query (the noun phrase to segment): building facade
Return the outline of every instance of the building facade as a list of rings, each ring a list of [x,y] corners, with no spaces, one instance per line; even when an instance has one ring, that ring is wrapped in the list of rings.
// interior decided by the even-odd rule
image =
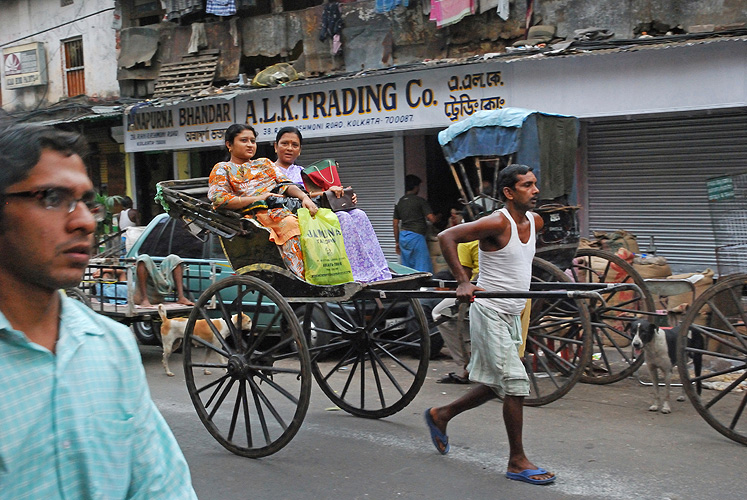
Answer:
[[[2,2],[0,20],[0,48],[4,57],[0,85],[0,118],[51,124],[83,133],[89,141],[93,153],[87,162],[90,174],[97,188],[107,191],[111,194],[125,194],[126,186],[124,156],[121,135],[122,107],[118,101],[120,94],[116,71],[115,56],[117,49],[117,18],[114,0],[11,0]]]
[[[459,3],[461,10],[448,17],[437,0],[403,2],[295,0],[234,0],[227,10],[216,9],[216,2],[125,0],[114,2],[116,71],[121,103],[128,104],[123,115],[124,177],[145,216],[160,210],[152,201],[157,180],[205,176],[225,152],[221,131],[234,122],[247,122],[256,127],[263,145],[257,155],[273,156],[270,144],[278,128],[293,124],[304,132],[303,164],[331,156],[340,162],[344,184],[354,185],[388,256],[395,257],[391,224],[393,203],[403,194],[403,175],[413,172],[426,180],[426,193],[436,210],[447,214],[459,194],[436,139],[437,132],[482,108],[519,107],[580,117],[580,151],[572,200],[582,205],[580,216],[584,236],[595,230],[627,229],[637,235],[644,251],[653,235],[658,252],[668,258],[675,272],[715,267],[715,249],[707,188],[709,179],[747,172],[747,29],[747,7],[743,2],[654,0],[581,2],[566,0],[477,0]],[[277,80],[253,87],[251,81],[269,74]],[[15,95],[3,87],[3,110]],[[114,60],[110,53],[100,64]]]

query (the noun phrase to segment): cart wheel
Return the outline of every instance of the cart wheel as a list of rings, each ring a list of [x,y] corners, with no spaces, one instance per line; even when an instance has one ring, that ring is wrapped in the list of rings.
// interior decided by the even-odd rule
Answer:
[[[212,285],[201,295],[189,317],[183,342],[185,378],[190,396],[200,418],[207,429],[220,444],[237,455],[256,458],[273,454],[287,445],[300,428],[309,404],[311,381],[308,351],[296,315],[284,298],[273,288],[261,280],[248,276],[232,276]],[[196,322],[209,318],[221,318],[228,327],[210,343],[198,335],[206,324]],[[252,320],[248,326],[245,319],[241,329],[236,329],[230,318],[242,313]],[[204,369],[212,370],[212,376],[204,375]]]
[[[706,290],[694,303],[689,310],[680,327],[677,350],[677,362],[680,375],[686,393],[696,410],[712,427],[725,436],[747,446],[747,417],[744,410],[747,405],[747,273],[725,278]]]
[[[602,291],[606,304],[593,301],[589,307],[591,316],[593,353],[591,361],[581,378],[582,383],[605,384],[616,382],[633,374],[643,364],[643,356],[635,356],[631,347],[632,335],[624,328],[632,321],[640,317],[642,313],[652,313],[654,309],[653,299],[642,278],[636,270],[622,258],[609,252],[593,249],[578,249],[570,271],[574,281],[588,283],[620,283],[637,285],[640,290],[624,290],[609,292]],[[650,315],[644,317],[651,319]]]
[[[91,309],[91,303],[90,299],[80,288],[76,287],[72,287],[64,290],[65,294],[69,297],[82,303]]]
[[[589,333],[591,329],[588,309],[584,300],[545,298],[532,298],[531,315],[523,362],[530,379],[530,395],[523,400],[525,406],[540,406],[556,400],[565,395],[580,378],[589,360],[591,341]],[[533,262],[532,282],[571,282],[570,278],[554,265],[536,256]]]
[[[303,326],[306,339],[323,336],[329,339],[328,343],[310,349],[312,371],[322,391],[340,408],[354,415],[369,418],[380,418],[394,414],[409,404],[422,386],[426,376],[430,351],[430,339],[425,316],[419,300],[406,298],[384,299],[372,298],[358,298],[344,302],[307,304]],[[322,311],[327,319],[326,323],[314,318]]]

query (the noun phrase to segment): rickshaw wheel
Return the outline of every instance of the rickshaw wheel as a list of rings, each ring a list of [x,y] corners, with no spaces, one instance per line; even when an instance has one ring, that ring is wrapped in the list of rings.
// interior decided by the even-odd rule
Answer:
[[[324,336],[329,342],[310,349],[312,371],[322,391],[340,408],[354,415],[367,418],[381,418],[394,414],[408,405],[416,396],[426,377],[430,351],[430,339],[427,322],[419,300],[408,298],[380,298],[376,296],[365,297],[360,295],[354,299],[343,302],[307,303],[303,325],[305,337]],[[312,320],[321,311],[328,321]]]
[[[680,327],[677,349],[677,362],[679,372],[686,394],[697,411],[712,427],[725,436],[747,446],[747,417],[745,411],[747,398],[747,273],[725,278],[705,291],[691,306]]]
[[[238,455],[255,458],[271,455],[287,445],[300,428],[309,404],[311,388],[311,376],[308,352],[300,325],[292,308],[276,290],[261,280],[248,276],[233,276],[213,284],[201,295],[188,319],[183,347],[185,377],[189,394],[201,420],[212,436],[225,448]],[[214,345],[196,335],[197,320],[220,318],[230,326],[229,331],[216,336]],[[242,314],[249,316],[252,324],[236,328],[230,318]],[[203,369],[212,370],[212,375],[204,375]],[[205,355],[211,354],[211,363]]]
[[[554,401],[567,394],[579,379],[589,360],[591,343],[589,313],[585,301],[565,298],[532,298],[531,313],[525,351],[522,360],[530,380],[530,395],[524,399],[524,406],[540,406]],[[536,256],[533,261],[532,282],[571,282],[570,278],[554,265]]]
[[[643,355],[636,357],[631,349],[632,335],[625,327],[644,313],[654,312],[654,301],[642,277],[632,266],[619,256],[606,251],[586,248],[578,250],[570,270],[573,281],[584,283],[612,283],[635,284],[641,290],[601,291],[607,305],[594,301],[590,306],[591,321],[592,358],[581,378],[582,382],[596,384],[607,384],[617,382],[633,374],[643,364]],[[642,315],[646,319],[652,320],[650,315]]]

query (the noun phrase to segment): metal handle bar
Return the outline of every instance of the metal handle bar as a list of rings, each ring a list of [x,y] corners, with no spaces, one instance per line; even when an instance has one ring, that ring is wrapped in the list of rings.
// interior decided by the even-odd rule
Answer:
[[[597,291],[530,291],[508,290],[506,291],[479,291],[474,294],[474,298],[553,298],[562,299],[566,298],[575,299],[590,299],[597,300],[606,305],[606,303],[603,297]],[[380,299],[401,297],[408,298],[435,298],[439,299],[456,298],[456,291],[450,290],[377,290],[370,287],[366,292],[371,292],[377,295]]]

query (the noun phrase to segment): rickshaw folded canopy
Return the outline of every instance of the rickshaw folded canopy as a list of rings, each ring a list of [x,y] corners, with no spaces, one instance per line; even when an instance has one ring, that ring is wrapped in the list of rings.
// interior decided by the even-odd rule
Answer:
[[[578,131],[578,119],[574,117],[519,108],[508,107],[496,110],[482,110],[440,132],[438,136],[445,158],[451,165],[470,157],[483,157],[515,155],[512,161],[533,167],[538,180],[543,199],[552,199],[573,194],[573,176],[575,167]]]

